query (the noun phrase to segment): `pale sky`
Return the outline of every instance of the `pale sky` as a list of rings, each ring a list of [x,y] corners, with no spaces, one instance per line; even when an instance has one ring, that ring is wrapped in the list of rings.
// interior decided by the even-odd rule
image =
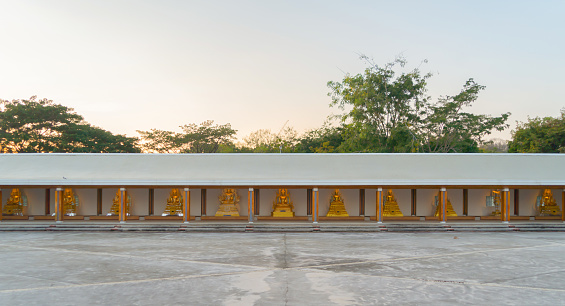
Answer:
[[[403,53],[410,67],[417,67],[425,59],[430,61],[419,69],[436,74],[429,82],[430,96],[458,94],[467,78],[472,78],[487,87],[471,110],[476,113],[499,114],[511,111],[510,124],[537,116],[557,116],[565,104],[563,93],[565,62],[565,1],[217,1],[96,1],[0,0],[0,99],[21,99],[36,95],[73,108],[89,122],[115,133],[137,136],[136,130],[162,129],[180,131],[179,125],[202,122],[211,119],[220,124],[231,123],[240,138],[258,129],[270,129],[276,133],[286,121],[300,132],[321,126],[328,115],[340,111],[329,107],[327,81],[341,81],[346,73],[360,74],[365,66],[357,54],[366,54],[382,65]],[[510,130],[493,136],[510,139]]]

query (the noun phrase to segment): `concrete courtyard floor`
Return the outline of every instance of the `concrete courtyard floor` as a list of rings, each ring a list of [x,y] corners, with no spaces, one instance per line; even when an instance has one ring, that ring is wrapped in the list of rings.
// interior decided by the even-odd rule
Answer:
[[[1,232],[0,237],[0,305],[9,305],[327,305],[377,304],[382,305],[443,305],[464,304],[487,305],[565,305],[565,233],[537,232],[387,233],[189,233],[105,232]]]

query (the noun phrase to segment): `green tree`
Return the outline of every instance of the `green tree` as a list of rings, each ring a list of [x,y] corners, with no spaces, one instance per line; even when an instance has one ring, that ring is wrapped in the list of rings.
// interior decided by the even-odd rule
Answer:
[[[299,138],[295,148],[295,152],[300,153],[335,153],[339,152],[338,149],[344,141],[344,129],[340,126],[336,127],[330,126],[327,121],[321,128],[311,130],[305,133]]]
[[[214,125],[214,120],[208,120],[199,125],[195,124],[189,124],[180,126],[183,132],[179,133],[154,129],[147,131],[138,131],[142,140],[142,147],[145,152],[162,153],[215,153],[224,151],[231,152],[233,145],[233,141],[235,138],[236,130],[232,129],[230,124],[218,125]]]
[[[77,114],[70,108],[57,104],[47,99],[38,99],[34,96],[27,100],[0,100],[2,107],[0,114],[0,147],[2,152],[21,153],[50,153],[54,152],[111,153],[140,152],[137,146],[137,139],[113,134],[100,128],[91,125],[84,121],[83,117]]]
[[[462,111],[465,107],[469,107],[478,97],[479,92],[484,90],[485,86],[477,84],[473,79],[469,79],[465,84],[459,94],[452,96],[440,97],[437,103],[427,105],[423,110],[420,119],[415,126],[414,133],[418,136],[423,152],[479,152],[479,146],[485,143],[484,136],[488,135],[494,130],[501,131],[509,127],[506,123],[510,113],[503,114],[499,117],[492,117],[488,115],[478,115]]]
[[[466,107],[470,107],[484,88],[472,79],[468,79],[459,95],[441,97],[434,104],[426,93],[427,80],[432,74],[422,74],[417,68],[407,72],[399,72],[406,64],[405,59],[399,58],[383,67],[378,66],[362,56],[370,64],[364,73],[353,76],[347,74],[342,82],[329,82],[331,105],[339,107],[346,112],[341,116],[344,140],[337,150],[344,152],[478,152],[478,148],[484,141],[484,136],[489,134],[494,130],[503,130],[508,127],[506,121],[510,113],[503,114],[497,118],[487,115],[477,115],[463,111]]]
[[[243,145],[240,149],[240,152],[267,153],[277,153],[282,152],[287,153],[291,153],[295,151],[295,147],[297,143],[297,131],[292,127],[283,127],[278,134],[273,133],[270,129],[261,129],[251,133],[243,139]]]
[[[398,74],[394,69],[398,67],[403,68],[406,63],[405,59],[399,58],[383,67],[376,65],[365,56],[360,57],[369,64],[363,74],[351,75],[346,75],[342,82],[328,82],[328,86],[332,91],[328,94],[332,99],[331,106],[337,106],[343,110],[350,108],[341,117],[346,138],[340,147],[341,151],[358,152],[404,152],[405,148],[398,148],[398,144],[393,141],[400,134],[404,134],[407,126],[417,121],[420,109],[427,104],[426,87],[426,80],[432,75],[428,74],[422,75],[418,69]]]
[[[508,144],[508,151],[512,153],[565,153],[565,108],[561,110],[560,117],[555,118],[551,117],[541,118],[537,117],[533,119],[528,118],[528,122],[519,122],[516,129],[512,131],[512,139]]]

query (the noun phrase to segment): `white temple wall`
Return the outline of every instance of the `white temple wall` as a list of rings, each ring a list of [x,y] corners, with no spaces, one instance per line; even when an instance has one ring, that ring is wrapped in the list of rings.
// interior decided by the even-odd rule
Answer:
[[[521,216],[536,216],[537,214],[535,203],[536,203],[536,198],[543,193],[543,189],[522,189],[519,193],[519,212]]]
[[[463,216],[463,189],[447,189],[447,196],[450,200],[453,208],[457,215],[459,216]]]
[[[78,196],[79,200],[79,204],[77,208],[77,215],[81,215],[85,216],[96,215],[97,213],[97,188],[77,188],[72,191]]]
[[[318,212],[318,216],[326,216],[329,210],[330,202],[331,199],[334,191],[334,189],[325,189],[319,188],[319,193]],[[314,209],[315,205],[314,198],[314,194],[313,192],[312,201],[312,212],[314,215]],[[345,206],[346,205],[348,204],[344,197],[343,196],[343,190],[341,190]],[[347,210],[347,206],[346,207],[346,212]]]
[[[295,216],[307,216],[307,189],[289,189],[291,196],[291,200],[292,200],[294,204],[294,208]],[[275,196],[272,197],[271,203],[274,201],[276,194],[275,192]],[[321,214],[320,212],[319,217]],[[322,198],[319,199],[322,200]],[[321,208],[320,211],[321,213]]]
[[[132,202],[131,206],[130,215],[141,216],[148,215],[149,209],[149,192],[147,188],[127,188],[127,192],[130,197]],[[160,211],[154,211],[157,213]]]
[[[468,212],[469,216],[487,216],[491,214],[495,209],[491,207],[486,207],[486,197],[491,195],[491,189],[469,189],[468,194]]]
[[[245,189],[237,189],[237,191],[240,197],[239,206],[239,212],[240,216],[248,216],[249,194],[249,189],[247,188]],[[220,199],[216,198],[217,207],[219,207],[219,200]],[[215,214],[217,208],[215,209],[213,213]]]
[[[24,189],[20,188],[20,192],[22,192],[27,198],[28,206],[24,208],[24,215],[44,215],[45,209],[45,189],[35,188],[26,188]],[[7,200],[12,190],[11,189],[7,192],[8,196],[6,199]],[[7,202],[1,202],[4,204]]]
[[[260,189],[259,204],[259,216],[269,216],[271,215],[273,202],[276,196],[276,189]],[[291,200],[294,200],[294,191],[293,193],[291,189]]]
[[[351,216],[359,216],[359,189],[340,189],[347,213]],[[329,209],[329,205],[330,203],[328,198],[327,200],[328,206],[328,211]],[[332,188],[330,196],[334,193]],[[322,215],[327,215],[327,209],[324,214]],[[322,212],[322,210],[319,211]]]
[[[166,202],[169,196],[172,189],[170,188],[154,188],[154,215],[157,216],[161,216],[164,211],[166,207]],[[149,191],[147,188],[147,192],[149,195]]]
[[[365,216],[376,216],[376,193],[377,189],[365,189]]]
[[[416,208],[417,216],[434,216],[436,208],[435,203],[435,197],[438,193],[440,189],[417,189],[417,193],[416,200],[417,198]]]
[[[193,216],[201,216],[201,189],[194,189],[190,188],[190,215]]]
[[[219,197],[221,194],[222,189],[219,189],[215,188],[213,189],[207,189],[206,192],[206,216],[214,216],[218,209],[219,205]],[[241,207],[243,195],[240,189],[237,189],[237,192],[240,198],[240,209],[239,211],[240,215],[243,215],[242,207]],[[247,215],[247,211],[245,209],[245,215]]]
[[[402,212],[403,216],[410,216],[411,214],[411,189],[393,189],[394,196],[395,196],[401,212]],[[386,198],[386,192],[388,192],[388,189],[384,190],[383,189],[383,193]]]

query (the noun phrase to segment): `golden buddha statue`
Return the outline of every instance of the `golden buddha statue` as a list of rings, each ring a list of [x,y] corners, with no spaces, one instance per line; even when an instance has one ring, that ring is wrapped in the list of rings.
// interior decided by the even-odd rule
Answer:
[[[443,204],[446,205],[446,214],[448,217],[453,216],[457,216],[457,215],[453,208],[449,198],[448,197],[446,203]],[[438,199],[439,195],[435,197],[436,206],[436,210],[434,215],[435,217],[439,217],[439,211],[440,207]]]
[[[335,191],[330,200],[330,205],[329,210],[326,216],[327,217],[345,217],[349,216],[345,209],[344,202],[341,196],[339,189],[335,189]]]
[[[550,189],[545,189],[542,196],[538,197],[539,205],[539,211],[538,211],[540,216],[557,216],[561,215],[561,211],[554,198]]]
[[[240,198],[238,194],[236,189],[228,188],[223,189],[222,193],[219,197],[220,204],[215,216],[239,216],[239,202]]]
[[[13,216],[24,216],[25,210],[27,207],[27,199],[25,195],[22,195],[21,191],[17,188],[13,188],[11,192],[10,196],[2,210],[2,215]]]
[[[110,212],[106,215],[109,216],[119,216],[119,210],[121,202],[121,192],[119,189],[116,193],[115,197],[113,199],[113,203],[111,207]],[[124,191],[125,199],[125,205],[126,215],[129,216],[130,214],[131,201],[131,197],[129,196],[127,191]]]
[[[494,211],[490,214],[493,216],[501,216],[501,203],[502,205],[501,191],[497,190],[493,190],[491,193],[492,204],[491,204],[494,209]]]
[[[403,215],[394,196],[392,189],[389,189],[386,196],[384,203],[383,212],[383,216],[386,217],[402,217]]]
[[[168,197],[167,202],[165,210],[162,214],[162,216],[183,216],[183,198],[179,189],[175,188],[171,190],[169,198]]]
[[[273,211],[271,215],[274,217],[294,217],[293,207],[293,203],[290,199],[290,192],[286,189],[278,189],[275,199],[273,203]]]
[[[62,208],[64,215],[69,216],[76,216],[76,211],[78,204],[79,206],[79,201],[78,196],[75,195],[71,188],[65,188],[63,192],[63,206]]]

